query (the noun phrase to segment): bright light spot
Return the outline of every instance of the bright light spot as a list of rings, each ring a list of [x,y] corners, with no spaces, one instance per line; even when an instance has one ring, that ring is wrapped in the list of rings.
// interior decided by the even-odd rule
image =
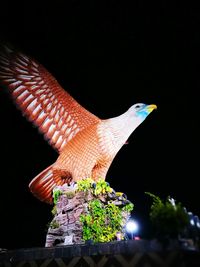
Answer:
[[[134,233],[136,233],[138,230],[138,226],[137,222],[133,220],[129,220],[126,225],[126,228],[127,232]]]
[[[190,222],[191,225],[195,225],[195,223],[193,219],[191,219]]]

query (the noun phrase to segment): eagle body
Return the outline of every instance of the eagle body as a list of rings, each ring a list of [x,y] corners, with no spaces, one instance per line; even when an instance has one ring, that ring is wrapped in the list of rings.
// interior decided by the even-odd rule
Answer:
[[[127,130],[124,134],[120,128],[125,128],[125,124],[123,119],[119,116],[120,117],[115,118],[115,124],[112,119],[104,120],[98,122],[77,133],[76,138],[74,138],[67,143],[63,149],[57,160],[53,165],[53,169],[60,169],[65,170],[67,165],[67,171],[69,171],[75,182],[86,177],[90,177],[94,180],[97,180],[102,177],[106,177],[107,172],[113,160],[117,153],[121,148],[130,135]],[[133,126],[131,123],[129,126]]]
[[[66,183],[75,182],[89,177],[96,181],[101,178],[105,179],[109,168],[113,160],[118,152],[132,133],[144,120],[156,106],[139,103],[132,106],[124,113],[116,117],[102,120],[84,108],[62,88],[55,78],[39,63],[35,60],[19,51],[8,46],[2,45],[0,51],[0,85],[6,87],[12,97],[15,104],[32,123],[37,126],[39,130],[44,136],[52,147],[57,150],[59,155],[56,161],[39,174],[30,182],[29,187],[32,193],[40,200],[48,203],[52,203],[52,192],[54,187]]]

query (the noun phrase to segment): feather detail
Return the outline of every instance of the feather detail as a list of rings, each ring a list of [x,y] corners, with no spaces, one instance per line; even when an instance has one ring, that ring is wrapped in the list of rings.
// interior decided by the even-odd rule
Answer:
[[[88,111],[80,105],[63,89],[52,75],[40,64],[33,59],[14,49],[7,46],[2,46],[0,53],[0,83],[8,87],[11,95],[18,108],[22,111],[24,115],[38,127],[40,132],[44,134],[45,137],[54,148],[60,153],[64,146],[68,142],[81,130],[96,122],[101,121],[97,117]]]
[[[139,103],[132,106],[124,113],[119,116],[105,120],[101,120],[78,104],[58,83],[46,69],[34,60],[17,51],[7,47],[3,47],[0,51],[0,83],[7,86],[18,108],[20,108],[24,115],[37,126],[52,146],[60,152],[56,162],[43,171],[33,179],[29,185],[31,192],[40,200],[48,203],[52,203],[52,192],[55,186],[90,177],[94,180],[101,178],[105,179],[109,168],[115,156],[135,129],[143,122],[146,117],[156,106]]]

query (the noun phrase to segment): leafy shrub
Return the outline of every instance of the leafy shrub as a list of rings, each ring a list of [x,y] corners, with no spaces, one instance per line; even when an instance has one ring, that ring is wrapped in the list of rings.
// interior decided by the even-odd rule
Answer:
[[[78,191],[90,191],[96,198],[88,202],[88,209],[86,213],[80,215],[80,220],[83,225],[83,240],[88,241],[86,240],[91,240],[94,242],[107,242],[115,240],[117,232],[123,233],[124,223],[124,218],[123,214],[124,212],[128,215],[133,209],[134,205],[129,201],[121,206],[116,206],[113,202],[108,200],[106,203],[102,203],[102,201],[97,197],[100,195],[105,195],[109,193],[113,192],[113,190],[108,183],[101,179],[95,183],[90,179],[86,179],[78,182]]]
[[[83,224],[83,239],[86,240],[92,240],[95,242],[108,242],[113,240],[116,239],[116,234],[117,232],[122,230],[122,216],[120,208],[115,205],[111,203],[107,205],[103,205],[100,200],[96,199],[89,202],[88,210],[88,214],[82,214],[80,218],[80,220]]]
[[[155,235],[155,237],[159,238],[166,237],[173,238],[177,238],[180,233],[185,229],[189,223],[189,218],[187,213],[183,208],[181,203],[180,202],[176,204],[175,204],[174,200],[169,197],[164,201],[163,201],[157,196],[149,192],[144,192],[147,194],[153,199],[153,202],[151,206],[149,216],[153,227],[153,231]]]
[[[78,187],[78,191],[83,191],[85,192],[90,190],[93,195],[97,196],[101,194],[106,194],[104,193],[112,192],[113,190],[105,180],[101,179],[99,179],[96,183],[90,178],[86,178],[88,179],[83,179],[77,182]]]

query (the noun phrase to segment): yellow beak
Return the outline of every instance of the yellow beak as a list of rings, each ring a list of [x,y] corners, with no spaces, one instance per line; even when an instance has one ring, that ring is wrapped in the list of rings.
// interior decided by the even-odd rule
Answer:
[[[150,104],[152,105],[148,105],[146,108],[147,112],[149,113],[153,111],[153,110],[158,108],[157,107],[155,104]]]

